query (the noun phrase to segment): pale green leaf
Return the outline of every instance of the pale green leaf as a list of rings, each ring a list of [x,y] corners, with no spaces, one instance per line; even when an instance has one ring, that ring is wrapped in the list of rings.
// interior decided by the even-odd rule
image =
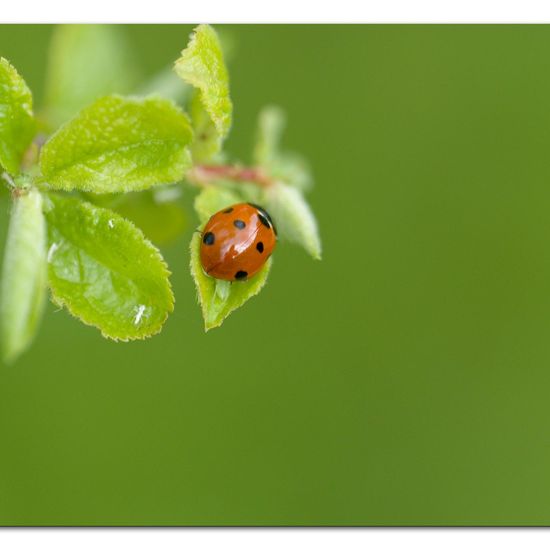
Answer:
[[[97,101],[83,110],[74,118],[59,129],[43,147],[40,158],[40,165],[42,172],[42,182],[54,189],[77,190],[99,193],[125,192],[141,190],[157,184],[174,182],[180,180],[190,165],[190,155],[187,147],[192,139],[192,131],[188,120],[181,110],[170,101],[154,97],[143,99],[124,98],[119,96],[108,96]]]
[[[182,81],[174,72],[171,66],[163,68],[138,88],[136,95],[141,96],[158,95],[171,100],[178,104],[183,105],[192,96],[194,89],[191,85]]]
[[[226,67],[229,67],[234,61],[238,54],[239,44],[238,31],[225,25],[217,27],[216,31],[221,47]]]
[[[231,205],[244,202],[259,203],[263,201],[264,194],[262,188],[255,184],[243,181],[235,182],[230,180],[216,179],[213,183],[208,185],[196,196],[194,204],[195,209],[201,222],[205,222],[209,219],[211,215],[224,208]]]
[[[281,140],[286,124],[286,117],[283,110],[275,106],[266,106],[260,113],[258,119],[258,128],[253,156],[254,164],[265,168],[271,178],[291,185],[303,191],[309,190],[314,185],[309,165],[303,157],[297,153],[281,150]]]
[[[124,341],[144,338],[158,333],[173,308],[174,301],[169,280],[169,272],[160,253],[133,224],[112,211],[98,207],[75,198],[52,195],[46,213],[48,228],[48,280],[54,302],[65,307],[75,316],[85,323],[99,328],[105,337]]]
[[[265,194],[266,208],[272,217],[281,237],[300,245],[315,259],[321,259],[321,243],[317,224],[314,214],[300,191],[293,187],[280,183],[275,183],[267,189]]]
[[[255,275],[247,281],[237,281],[233,282],[216,279],[205,274],[200,259],[200,252],[201,236],[200,232],[195,232],[192,238],[190,247],[191,265],[191,273],[195,283],[202,312],[206,331],[221,325],[226,317],[252,297],[258,294],[265,284],[272,264],[273,259],[269,258],[263,268]]]
[[[255,163],[260,166],[270,166],[279,155],[280,144],[282,135],[286,125],[286,117],[284,112],[280,107],[270,105],[263,108],[260,112],[258,118],[258,126],[255,146],[253,156]]]
[[[38,190],[23,191],[14,201],[6,245],[0,291],[0,314],[3,358],[10,363],[28,347],[34,336],[43,311],[46,292],[46,227],[42,210],[42,198]]]
[[[46,89],[46,116],[51,125],[55,128],[75,115],[79,110],[102,96],[115,93],[124,94],[131,92],[137,80],[138,72],[133,54],[122,27],[115,25],[59,25],[55,28],[50,45]]]
[[[178,187],[164,189],[160,187],[142,192],[119,195],[112,206],[112,209],[131,221],[142,230],[146,237],[158,245],[165,245],[173,242],[184,230],[186,226],[186,216],[180,200],[164,200],[159,191],[179,191]]]
[[[182,79],[200,90],[200,97],[205,110],[211,118],[219,134],[223,139],[228,133],[231,125],[232,113],[232,105],[229,93],[229,78],[218,36],[212,27],[208,25],[201,25],[196,28],[186,49],[182,51],[181,57],[175,62],[175,71]]]
[[[216,128],[213,121],[205,110],[200,99],[200,94],[195,93],[191,99],[190,108],[190,114],[194,131],[195,138],[190,148],[194,164],[204,164],[212,161],[221,150],[222,146],[222,139]]]
[[[231,205],[241,202],[238,194],[233,191],[217,186],[209,186],[201,191],[196,197],[194,203],[194,207],[201,223],[206,223],[211,216],[217,212]]]
[[[122,194],[98,194],[83,193],[82,197],[96,206],[107,208],[116,212],[136,225],[144,234],[147,239],[160,246],[171,244],[183,233],[187,225],[187,215],[181,199],[182,191],[182,185],[172,185],[160,186],[140,192],[133,192]]]
[[[281,181],[302,191],[309,191],[313,186],[313,180],[309,163],[305,160],[303,156],[298,153],[287,151],[282,151],[270,167],[270,175],[274,180]]]
[[[20,172],[20,165],[25,151],[32,141],[35,129],[35,122],[32,110],[32,95],[24,80],[6,59],[0,57],[0,167],[14,175]]]

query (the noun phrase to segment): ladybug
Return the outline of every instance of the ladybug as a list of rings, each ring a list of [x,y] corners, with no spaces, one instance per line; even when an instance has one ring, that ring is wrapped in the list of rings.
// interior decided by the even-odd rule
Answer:
[[[202,239],[200,251],[201,263],[206,274],[215,278],[232,281],[243,281],[253,276],[260,270],[272,253],[276,245],[277,235],[272,219],[264,209],[252,203],[239,203],[221,210],[212,216],[206,224],[202,233]]]

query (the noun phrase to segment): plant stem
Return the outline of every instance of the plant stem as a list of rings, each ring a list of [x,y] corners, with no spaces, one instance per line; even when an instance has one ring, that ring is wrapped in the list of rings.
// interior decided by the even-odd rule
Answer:
[[[237,182],[247,182],[255,184],[262,187],[269,187],[272,183],[271,178],[259,167],[250,167],[226,165],[197,165],[190,170],[187,174],[187,179],[192,183],[201,186],[205,186],[216,180],[225,179],[231,180]]]

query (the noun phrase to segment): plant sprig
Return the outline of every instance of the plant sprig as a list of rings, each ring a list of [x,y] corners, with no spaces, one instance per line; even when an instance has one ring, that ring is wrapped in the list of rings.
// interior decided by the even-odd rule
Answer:
[[[321,246],[316,221],[303,194],[311,188],[311,175],[304,160],[279,148],[285,119],[281,110],[270,106],[261,112],[252,166],[227,161],[222,147],[231,127],[233,115],[228,72],[218,37],[212,26],[199,25],[175,63],[174,72],[181,79],[178,92],[173,79],[163,71],[148,84],[135,88],[135,96],[125,96],[137,83],[137,70],[132,61],[131,50],[117,26],[60,26],[52,41],[46,103],[36,116],[33,111],[32,94],[22,77],[8,61],[0,57],[0,174],[13,199],[0,288],[0,323],[3,360],[14,361],[32,342],[41,318],[48,288],[53,301],[86,324],[96,326],[106,338],[123,341],[146,338],[158,333],[175,306],[167,266],[156,245],[174,238],[185,227],[180,188],[186,186],[197,190],[193,206],[200,223],[190,242],[190,270],[196,286],[206,330],[219,326],[226,317],[264,287],[273,263],[270,258],[262,270],[248,281],[232,283],[213,279],[203,272],[199,257],[200,231],[210,216],[225,206],[243,201],[261,204],[273,215],[282,238],[300,244],[314,258],[321,258]],[[88,55],[95,42],[100,43],[103,65]],[[157,92],[143,97],[138,90]],[[172,98],[185,99],[180,105]]]

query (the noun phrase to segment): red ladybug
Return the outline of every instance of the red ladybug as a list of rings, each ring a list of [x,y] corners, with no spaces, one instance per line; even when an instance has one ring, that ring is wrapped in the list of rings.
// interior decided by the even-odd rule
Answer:
[[[207,274],[215,278],[232,281],[237,280],[245,280],[253,276],[260,270],[274,250],[277,238],[276,230],[270,216],[262,207],[249,203],[239,203],[218,212],[211,217],[203,229],[200,253],[202,267]]]

